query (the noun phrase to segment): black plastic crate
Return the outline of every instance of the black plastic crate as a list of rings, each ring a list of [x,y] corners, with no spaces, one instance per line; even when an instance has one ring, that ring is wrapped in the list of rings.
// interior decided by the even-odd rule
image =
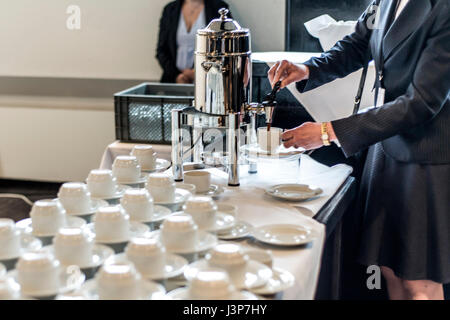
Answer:
[[[115,94],[114,96],[115,104],[116,139],[125,142],[136,142],[158,144],[171,144],[171,110],[175,108],[182,108],[192,106],[194,98],[194,85],[182,84],[142,83],[142,84]]]

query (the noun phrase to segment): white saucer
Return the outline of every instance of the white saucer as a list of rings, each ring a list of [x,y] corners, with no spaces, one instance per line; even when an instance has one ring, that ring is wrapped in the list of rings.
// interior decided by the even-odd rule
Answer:
[[[175,197],[173,201],[171,202],[153,202],[157,205],[177,205],[184,204],[189,197],[193,195],[188,191],[184,189],[178,188],[176,188],[175,193]]]
[[[248,236],[250,233],[253,227],[252,225],[246,222],[242,221],[236,221],[235,225],[230,229],[218,233],[218,238],[222,240],[231,240],[243,238]]]
[[[166,263],[165,267],[163,271],[159,273],[143,273],[140,271],[143,277],[149,280],[163,280],[176,277],[183,274],[185,268],[188,264],[188,261],[184,258],[175,254],[167,253],[166,256]],[[107,263],[112,262],[112,263],[117,262],[117,263],[128,262],[130,261],[125,253],[120,253],[109,258]]]
[[[22,230],[24,232],[23,233],[37,237],[51,237],[55,236],[56,233],[49,234],[43,233],[34,233],[33,231],[31,218],[28,218],[21,220],[16,223],[17,228]],[[66,216],[66,225],[63,227],[68,227],[81,228],[85,226],[87,222],[83,219],[78,217],[72,216]]]
[[[163,206],[155,205],[154,206],[153,212],[152,214],[152,218],[148,220],[130,220],[142,223],[146,223],[159,222],[174,214],[171,210]]]
[[[286,224],[274,224],[259,227],[253,229],[252,236],[257,240],[268,244],[280,246],[295,246],[302,245],[308,243],[316,238],[316,234],[313,229],[308,228],[300,225]]]
[[[272,295],[285,290],[291,287],[295,284],[295,277],[289,272],[283,269],[279,268],[272,268],[273,275],[264,286],[256,288],[251,289],[252,292],[259,295]]]
[[[91,207],[88,212],[80,213],[67,213],[67,215],[72,216],[83,216],[92,215],[96,213],[97,209],[104,206],[108,206],[108,204],[105,200],[97,199],[93,199],[95,198],[91,199]],[[60,199],[56,198],[52,200],[58,200]]]
[[[253,157],[274,158],[274,159],[279,158],[289,158],[295,156],[301,157],[299,156],[306,151],[304,148],[293,148],[295,147],[285,148],[282,144],[272,153],[267,150],[262,150],[258,144],[254,144],[250,145],[242,145],[240,151],[246,153]]]
[[[114,244],[128,242],[131,238],[136,237],[141,237],[146,235],[150,230],[150,228],[146,225],[138,222],[132,221],[130,221],[130,228],[129,237],[125,239],[114,240],[110,239],[101,239],[95,238],[95,242],[101,244]],[[87,227],[94,235],[95,233],[95,228],[94,223],[88,223]]]
[[[38,250],[42,247],[42,243],[39,239],[34,237],[29,234],[23,233],[21,233],[20,237],[21,247],[19,252],[13,255],[9,256],[4,256],[0,257],[0,262],[3,261],[9,260],[16,259],[20,256],[25,252]]]
[[[156,159],[156,164],[155,168],[151,169],[147,168],[142,168],[141,171],[150,173],[161,172],[166,170],[170,168],[171,166],[171,161],[169,161],[165,159],[158,159],[160,158]]]
[[[192,194],[195,194],[196,188],[197,187],[193,184],[189,184],[180,182],[176,182],[176,188],[178,188],[183,189],[188,191]]]
[[[206,192],[196,192],[196,195],[207,196],[213,197],[213,198],[217,197],[223,193],[224,193],[224,189],[222,186],[214,185],[216,184],[211,184],[209,190]]]
[[[121,184],[122,185],[129,185],[144,184],[146,183],[149,173],[141,173],[140,177],[136,180],[132,181],[133,180],[121,180],[117,178],[117,183]]]
[[[93,253],[91,258],[91,262],[87,265],[79,265],[77,266],[81,269],[87,269],[99,267],[101,265],[110,257],[114,255],[114,251],[110,248],[107,246],[99,244],[95,244],[93,248]],[[49,245],[44,247],[43,246],[43,250],[47,250],[48,251],[52,254],[54,255],[54,247],[53,245]]]
[[[211,229],[207,228],[204,230],[211,232],[223,232],[230,229],[234,226],[236,222],[235,218],[231,215],[226,213],[221,212],[217,212],[216,215],[215,225]]]
[[[242,272],[228,272],[231,281],[234,286],[238,289],[249,289],[253,288],[260,287],[266,284],[268,280],[272,277],[272,271],[270,268],[263,264],[253,260],[249,260],[245,268]],[[206,259],[202,259],[188,265],[184,271],[184,275],[187,280],[190,281],[194,278],[199,271],[203,270],[214,269],[218,269],[211,266]]]
[[[142,280],[139,282],[141,294],[141,298],[138,300],[166,300],[166,294],[165,290],[163,286],[151,281],[147,280]],[[97,288],[96,279],[92,279],[85,282],[81,288],[80,292],[85,299],[92,300],[99,300]]]
[[[91,197],[92,199],[97,200],[106,200],[104,201],[112,200],[116,200],[122,198],[126,190],[131,188],[130,186],[119,184],[118,186],[117,184],[116,192],[112,195],[104,197],[96,198],[98,197]]]
[[[171,249],[166,247],[167,252],[178,254],[190,254],[206,252],[218,244],[218,241],[216,236],[212,234],[205,231],[198,231],[198,240],[199,240],[194,248],[182,250],[177,250]],[[156,230],[148,234],[148,237],[152,238],[159,239],[160,235],[160,230]]]
[[[170,297],[175,300],[196,300],[189,295],[189,288],[183,287],[185,288],[180,288],[173,290],[167,294]],[[250,292],[246,291],[235,291],[229,296],[224,299],[227,300],[260,300],[257,296]],[[216,298],[213,299],[216,300]]]
[[[81,287],[85,280],[85,275],[81,272],[73,272],[73,269],[69,269],[60,265],[59,272],[60,282],[61,286],[57,292],[53,291],[41,291],[24,293],[22,292],[23,295],[29,296],[37,298],[42,297],[46,297],[73,292]],[[18,270],[13,270],[7,273],[7,277],[11,278],[16,284],[20,286],[18,279]]]
[[[302,201],[310,199],[315,197],[321,194],[323,190],[319,188],[311,189],[308,185],[298,184],[278,184],[280,185],[275,185],[265,189],[266,193],[276,198],[289,201]]]

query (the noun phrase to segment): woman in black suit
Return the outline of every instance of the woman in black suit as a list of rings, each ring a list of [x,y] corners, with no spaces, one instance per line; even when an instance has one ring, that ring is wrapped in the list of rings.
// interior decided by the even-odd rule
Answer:
[[[278,62],[269,71],[269,79],[272,84],[282,79],[282,87],[294,82],[300,92],[307,91],[360,69],[373,59],[377,70],[375,108],[346,118],[324,123],[305,123],[299,127],[285,132],[282,138],[286,147],[299,146],[314,150],[334,140],[348,157],[368,148],[360,192],[361,210],[363,216],[359,256],[358,260],[365,265],[379,265],[386,281],[390,299],[443,299],[443,284],[450,282],[450,62],[450,0],[376,0],[359,19],[354,33],[346,37],[319,58],[313,58],[301,65],[295,65],[287,61]]]
[[[163,71],[161,82],[168,83],[192,83],[194,79],[194,65],[193,58],[196,29],[203,28],[213,19],[219,17],[218,12],[220,8],[228,8],[228,6],[224,1],[218,0],[176,0],[165,6],[160,21],[159,36],[156,56]]]

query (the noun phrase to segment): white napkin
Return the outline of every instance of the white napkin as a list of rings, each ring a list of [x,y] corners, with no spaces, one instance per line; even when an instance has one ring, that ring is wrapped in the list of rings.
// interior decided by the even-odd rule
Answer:
[[[356,21],[337,21],[327,14],[324,14],[304,23],[304,25],[308,32],[314,37],[318,38],[321,45],[324,51],[326,51],[333,47],[336,42],[340,40],[347,35],[355,31]]]

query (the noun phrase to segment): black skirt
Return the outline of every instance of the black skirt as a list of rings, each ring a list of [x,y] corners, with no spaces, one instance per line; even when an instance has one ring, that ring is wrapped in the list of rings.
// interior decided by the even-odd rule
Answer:
[[[433,165],[398,162],[384,153],[381,143],[370,147],[366,160],[361,184],[360,197],[361,210],[363,214],[362,221],[361,238],[358,261],[365,265],[387,266],[392,269],[398,277],[407,280],[432,280],[439,283],[450,283],[450,165]]]

